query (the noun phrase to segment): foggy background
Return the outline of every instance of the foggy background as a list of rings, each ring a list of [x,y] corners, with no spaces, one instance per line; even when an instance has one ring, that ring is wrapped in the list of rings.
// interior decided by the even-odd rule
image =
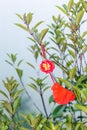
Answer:
[[[17,79],[18,79],[17,75],[13,68],[6,63],[5,61],[7,58],[7,53],[17,53],[19,58],[24,60],[24,62],[28,61],[33,63],[33,56],[32,54],[28,52],[27,47],[29,47],[29,45],[30,41],[27,39],[28,35],[28,33],[14,25],[14,23],[21,23],[22,25],[22,21],[16,16],[16,13],[18,13],[22,15],[25,13],[31,12],[35,15],[33,16],[34,18],[33,23],[35,23],[39,21],[43,20],[46,22],[42,25],[45,25],[50,24],[52,20],[52,15],[53,15],[57,16],[59,12],[58,13],[58,9],[54,6],[58,5],[62,6],[61,5],[68,2],[68,0],[30,0],[0,0],[0,86],[2,90],[3,88],[2,80],[6,78],[7,77],[13,76]],[[24,71],[24,75],[23,78],[24,84],[30,83],[29,82],[29,76],[35,76],[36,74],[32,69],[28,67],[23,63],[22,67]],[[43,108],[40,100],[40,96],[39,98],[38,95],[31,90],[28,91],[32,94],[32,97],[34,101],[42,110]],[[29,99],[28,99],[26,95],[25,102],[25,107],[27,107]],[[45,96],[45,99],[47,99],[48,94],[49,96],[48,92]],[[32,110],[32,107],[31,108]]]

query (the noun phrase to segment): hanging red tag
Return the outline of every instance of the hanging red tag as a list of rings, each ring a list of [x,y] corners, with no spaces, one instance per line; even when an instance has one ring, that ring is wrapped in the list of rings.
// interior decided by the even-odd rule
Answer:
[[[71,91],[65,88],[59,84],[58,83],[54,83],[52,87],[51,88],[53,92],[53,98],[55,102],[62,105],[67,104],[75,99],[75,94]]]
[[[55,67],[55,65],[52,61],[48,60],[43,60],[40,65],[40,69],[42,72],[49,73],[53,72],[53,71]]]

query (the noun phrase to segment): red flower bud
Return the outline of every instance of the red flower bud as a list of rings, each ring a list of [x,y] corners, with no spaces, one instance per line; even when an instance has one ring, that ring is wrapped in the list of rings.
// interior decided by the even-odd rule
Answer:
[[[53,98],[55,102],[62,105],[67,104],[71,101],[73,101],[75,98],[75,94],[71,91],[65,88],[59,84],[58,83],[54,83],[52,87],[51,88],[53,92]]]
[[[40,65],[40,70],[43,72],[48,73],[53,72],[53,71],[55,67],[54,63],[52,61],[48,60],[43,60],[41,64]]]

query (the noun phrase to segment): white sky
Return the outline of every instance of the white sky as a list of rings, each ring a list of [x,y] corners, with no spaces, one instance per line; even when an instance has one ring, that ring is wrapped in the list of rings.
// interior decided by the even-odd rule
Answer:
[[[61,5],[65,3],[66,3],[67,0],[33,0],[0,0],[0,35],[1,33],[0,40],[0,61],[1,59],[0,72],[1,72],[0,77],[4,77],[2,76],[8,75],[9,71],[9,67],[7,67],[7,64],[3,61],[7,58],[6,53],[17,53],[22,57],[27,59],[28,52],[26,48],[27,48],[29,44],[29,40],[27,38],[28,34],[26,32],[19,28],[14,25],[14,23],[18,22],[21,23],[21,22],[17,16],[14,14],[18,13],[22,15],[26,12],[26,13],[30,12],[34,13],[34,23],[40,21],[40,20],[44,20],[45,21],[44,25],[49,24],[52,19],[52,15],[57,15],[58,13],[58,9],[54,6],[59,5]]]

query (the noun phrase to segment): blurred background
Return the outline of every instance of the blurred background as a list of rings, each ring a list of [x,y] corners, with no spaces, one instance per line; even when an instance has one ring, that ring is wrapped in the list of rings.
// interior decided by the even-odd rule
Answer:
[[[62,6],[62,4],[69,2],[66,0],[45,0],[0,0],[0,86],[3,90],[3,87],[2,80],[6,78],[6,77],[15,76],[17,80],[17,78],[18,78],[16,73],[15,73],[14,69],[9,66],[5,61],[7,58],[7,53],[17,53],[19,58],[19,59],[23,59],[25,63],[28,61],[32,63],[33,63],[33,56],[32,54],[28,52],[27,47],[29,47],[30,41],[26,38],[28,37],[28,33],[27,33],[21,29],[14,25],[16,24],[13,23],[22,23],[18,17],[17,18],[16,13],[18,13],[22,15],[25,13],[32,12],[34,15],[33,24],[41,20],[43,20],[45,21],[43,25],[44,26],[45,26],[51,23],[52,19],[52,15],[58,16],[57,15],[60,13],[56,7],[56,5],[58,5]],[[29,76],[33,75],[34,76],[37,74],[33,72],[33,70],[26,66],[27,65],[23,63],[22,68],[24,70],[24,74],[23,79],[24,83],[28,83],[29,81]],[[38,95],[31,90],[29,90],[32,95],[33,101],[38,103],[37,104],[42,110],[42,104],[40,104],[40,97],[38,97]],[[25,100],[26,98],[25,105],[27,109],[28,101],[29,100],[27,97],[23,99]],[[47,99],[47,95],[49,95],[48,93],[45,95],[45,99]]]

